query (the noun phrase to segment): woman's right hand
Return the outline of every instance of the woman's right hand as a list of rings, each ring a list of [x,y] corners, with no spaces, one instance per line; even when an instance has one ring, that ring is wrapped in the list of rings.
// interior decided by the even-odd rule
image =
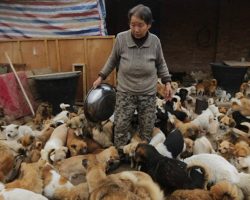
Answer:
[[[99,77],[93,82],[93,86],[94,90],[98,85],[100,85],[102,81],[102,77],[101,76],[97,76]]]

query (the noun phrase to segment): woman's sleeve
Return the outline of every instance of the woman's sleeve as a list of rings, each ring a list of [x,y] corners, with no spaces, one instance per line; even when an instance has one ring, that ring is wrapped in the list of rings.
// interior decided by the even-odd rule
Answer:
[[[120,59],[120,46],[119,37],[117,37],[115,43],[115,44],[109,57],[104,66],[101,70],[99,74],[103,79],[103,80],[106,79],[107,76],[112,72],[114,68],[118,67]]]
[[[161,78],[162,83],[164,84],[168,82],[171,82],[171,76],[170,74],[165,60],[164,57],[161,44],[159,39],[158,38],[157,49],[156,47],[157,54],[156,59],[157,57],[156,61],[156,65],[158,77]]]

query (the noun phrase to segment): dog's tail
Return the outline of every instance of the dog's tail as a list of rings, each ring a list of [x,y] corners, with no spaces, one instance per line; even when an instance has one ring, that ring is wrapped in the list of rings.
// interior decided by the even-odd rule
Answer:
[[[245,195],[250,197],[250,174],[249,174],[243,172],[239,173],[239,175],[240,179],[239,180],[237,184],[236,182],[237,186],[239,186],[241,188],[244,194]]]
[[[150,199],[155,200],[164,200],[164,194],[162,190],[160,188],[151,178],[151,177],[143,172],[134,172],[138,175],[136,175],[132,172],[126,171],[128,172],[122,172],[121,178],[130,180],[134,184],[135,188],[135,193],[139,191],[140,190],[136,190],[136,188],[144,188],[148,193],[150,197]],[[141,194],[136,194],[139,195]]]
[[[235,185],[234,185],[227,181],[223,181],[219,182],[211,187],[210,191],[212,196],[214,200],[220,200],[225,198],[226,196],[226,199],[239,200],[243,200],[244,198],[244,196],[240,188],[239,188]]]

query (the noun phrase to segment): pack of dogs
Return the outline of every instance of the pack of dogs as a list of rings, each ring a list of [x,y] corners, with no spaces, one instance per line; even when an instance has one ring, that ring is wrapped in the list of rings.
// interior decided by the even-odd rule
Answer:
[[[17,123],[1,120],[0,161],[0,200],[14,199],[55,200],[113,200],[117,199],[126,200],[140,199],[153,200],[161,200],[165,199],[176,200],[245,200],[250,199],[250,93],[250,82],[244,82],[234,96],[219,88],[216,80],[207,78],[197,79],[203,73],[193,74],[197,81],[189,87],[181,87],[179,82],[172,82],[171,86],[174,93],[172,100],[165,102],[164,97],[164,86],[159,80],[157,87],[156,115],[157,119],[149,143],[142,139],[137,125],[133,124],[129,133],[124,133],[130,136],[128,143],[120,149],[113,145],[114,124],[112,119],[99,123],[90,122],[85,116],[82,108],[69,111],[70,105],[62,103],[59,107],[63,110],[54,117],[52,113],[52,107],[48,102],[43,102],[37,107],[35,117],[27,123]],[[196,98],[205,98],[209,105],[199,114],[195,112]],[[3,107],[0,111],[0,119],[4,119],[4,110]],[[124,156],[129,159],[123,160]],[[133,123],[137,123],[135,119]]]

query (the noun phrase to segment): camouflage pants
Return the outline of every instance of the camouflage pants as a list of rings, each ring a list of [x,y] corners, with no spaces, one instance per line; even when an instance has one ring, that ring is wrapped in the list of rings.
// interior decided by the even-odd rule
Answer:
[[[135,110],[137,110],[138,114],[139,132],[142,139],[150,140],[156,117],[155,113],[156,105],[156,95],[131,95],[126,93],[118,92],[116,94],[116,102],[114,120],[115,127],[114,128],[114,145],[118,148],[122,146],[126,145],[129,139],[128,136],[131,125],[131,123]]]

